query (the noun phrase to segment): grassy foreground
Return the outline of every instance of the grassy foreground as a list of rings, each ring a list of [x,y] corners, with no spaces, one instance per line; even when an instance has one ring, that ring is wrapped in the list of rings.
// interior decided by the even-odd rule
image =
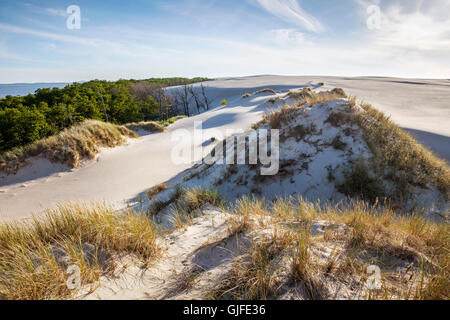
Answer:
[[[194,188],[185,191],[173,202],[174,228],[180,230],[195,226],[195,218],[203,219],[200,208],[208,202],[230,213],[227,223],[229,232],[225,240],[237,236],[254,240],[242,242],[243,248],[234,253],[231,268],[211,285],[202,289],[205,299],[278,299],[289,289],[300,294],[293,298],[320,299],[336,299],[333,293],[336,287],[342,288],[340,299],[450,299],[449,261],[450,233],[448,224],[428,221],[418,215],[400,216],[389,208],[372,206],[359,202],[339,207],[324,206],[319,203],[306,202],[301,198],[276,199],[270,202],[260,198],[243,197],[232,206],[224,204],[217,192],[209,189]],[[145,266],[151,268],[153,263],[163,252],[157,244],[158,238],[167,236],[167,230],[159,234],[150,217],[132,212],[115,212],[104,203],[89,205],[65,204],[28,223],[13,223],[0,225],[0,299],[71,299],[79,292],[67,285],[73,282],[73,265],[79,270],[79,285],[94,291],[99,276],[114,273],[118,254],[131,254],[141,259]],[[379,266],[381,286],[369,292],[365,287],[370,275],[367,268],[372,265]],[[318,224],[324,227],[320,233],[312,231]],[[196,286],[196,280],[192,278],[191,288]],[[201,279],[202,271],[196,276]]]
[[[234,258],[232,269],[224,276],[221,281],[207,293],[210,298],[219,299],[277,299],[284,293],[290,290],[307,299],[336,299],[335,289],[340,288],[339,297],[345,299],[374,299],[381,300],[392,299],[433,300],[450,298],[450,254],[448,250],[450,246],[450,229],[448,225],[428,221],[417,215],[399,216],[391,209],[372,206],[359,202],[345,207],[323,207],[323,205],[306,202],[302,199],[289,198],[268,202],[263,199],[244,197],[238,201],[233,209],[234,215],[230,220],[230,236],[260,234],[243,250],[244,256]],[[380,286],[375,290],[367,290],[366,285],[369,278],[368,267],[374,265],[380,267]],[[322,232],[312,232],[314,225],[324,225]]]
[[[121,253],[133,254],[148,264],[158,255],[159,249],[156,244],[156,229],[149,219],[131,212],[118,213],[104,203],[98,203],[90,205],[72,204],[60,205],[56,209],[47,211],[44,215],[29,222],[13,223],[0,225],[0,299],[19,299],[23,300],[50,299],[65,299],[73,297],[77,292],[77,280],[79,286],[93,284],[103,274],[113,272],[115,267],[114,260],[115,255]],[[70,278],[79,271],[79,278]]]

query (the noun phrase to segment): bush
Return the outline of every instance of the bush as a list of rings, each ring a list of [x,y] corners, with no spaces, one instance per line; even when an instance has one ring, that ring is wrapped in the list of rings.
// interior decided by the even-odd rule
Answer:
[[[224,99],[221,101],[221,105],[224,106],[228,104],[228,103],[226,99]]]

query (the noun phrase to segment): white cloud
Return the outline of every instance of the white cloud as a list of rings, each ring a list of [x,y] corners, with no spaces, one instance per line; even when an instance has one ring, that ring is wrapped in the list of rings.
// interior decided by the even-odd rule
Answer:
[[[45,12],[50,15],[57,16],[66,17],[67,15],[67,14],[64,10],[52,8],[44,8]]]
[[[296,0],[256,0],[257,3],[263,8],[270,13],[284,20],[302,27],[309,31],[317,33],[321,32],[324,28],[320,21],[314,17],[303,10],[300,6]]]
[[[446,51],[450,50],[450,0],[411,0],[405,1],[393,0],[377,2],[381,9],[382,17],[380,30],[370,32],[370,37],[372,41],[381,46],[407,50],[424,51]],[[363,8],[371,4],[364,0],[355,0]]]
[[[295,29],[277,29],[273,30],[270,30],[269,34],[270,40],[273,40],[273,42],[279,45],[290,45],[297,46],[305,44],[306,41],[304,33],[296,31]]]

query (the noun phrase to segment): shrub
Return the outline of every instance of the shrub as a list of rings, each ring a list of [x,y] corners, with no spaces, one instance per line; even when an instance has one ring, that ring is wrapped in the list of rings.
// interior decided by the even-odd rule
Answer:
[[[224,99],[221,101],[221,105],[224,106],[228,104],[228,103],[226,99]]]

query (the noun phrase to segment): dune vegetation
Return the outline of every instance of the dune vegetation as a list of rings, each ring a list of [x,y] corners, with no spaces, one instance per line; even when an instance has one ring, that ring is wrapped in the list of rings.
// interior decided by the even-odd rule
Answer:
[[[414,299],[450,299],[449,266],[450,256],[447,249],[450,244],[448,225],[428,221],[417,215],[400,216],[390,209],[372,206],[357,201],[347,207],[332,207],[306,202],[301,199],[287,198],[268,202],[263,199],[243,197],[232,209],[233,215],[229,219],[231,233],[244,239],[246,234],[251,239],[233,261],[229,273],[224,275],[217,284],[206,292],[206,296],[216,299],[279,299],[288,297],[294,299]],[[380,287],[375,290],[367,290],[366,285],[369,277],[368,266],[378,266],[381,270]],[[259,235],[251,238],[252,233]]]
[[[26,222],[5,223],[0,226],[0,299],[65,299],[78,297],[79,292],[87,293],[95,291],[100,279],[113,282],[119,268],[126,269],[131,261],[139,267],[143,274],[161,259],[170,265],[178,256],[165,254],[174,244],[183,250],[174,252],[183,256],[177,270],[158,282],[158,293],[167,289],[160,297],[183,298],[247,300],[284,299],[367,299],[450,300],[449,263],[450,231],[448,223],[433,221],[414,209],[406,212],[399,209],[418,190],[435,188],[448,201],[450,177],[448,166],[386,117],[369,105],[348,97],[342,89],[337,88],[327,92],[316,93],[309,89],[289,92],[284,98],[295,98],[297,102],[267,114],[252,128],[284,129],[308,108],[325,107],[321,123],[336,130],[346,124],[346,129],[359,131],[371,155],[348,164],[342,181],[329,182],[340,192],[349,197],[347,201],[332,205],[318,201],[306,202],[301,196],[271,197],[269,201],[262,197],[237,196],[232,202],[226,202],[227,196],[214,189],[199,187],[187,188],[182,185],[200,174],[194,172],[179,180],[180,184],[163,183],[146,190],[148,201],[141,214],[131,210],[116,211],[104,203],[84,204],[64,204]],[[52,161],[63,162],[75,168],[83,158],[93,158],[100,148],[116,146],[137,135],[133,130],[161,131],[176,118],[160,122],[131,123],[121,126],[90,120],[65,130],[59,134],[8,152],[1,155],[2,171],[11,171],[30,156],[42,155]],[[201,254],[213,260],[212,251],[223,247],[225,253],[206,269],[198,267],[196,258]],[[300,141],[309,133],[321,131],[299,124],[291,133]],[[320,141],[324,146],[340,150],[344,149],[342,141],[333,133],[331,141]],[[375,289],[368,286],[377,267],[380,271]],[[206,216],[211,207],[226,217],[223,224],[218,216]],[[226,169],[222,180],[229,179],[235,165]],[[74,270],[80,273],[78,284],[71,276]],[[325,103],[337,100],[331,107]],[[133,258],[122,263],[122,257]],[[70,287],[75,284],[79,285],[75,291]],[[167,224],[160,222],[163,215]],[[208,170],[218,169],[209,165]],[[251,191],[252,185],[244,185]]]
[[[129,129],[133,131],[137,131],[141,130],[149,132],[162,132],[166,129],[163,125],[158,122],[154,121],[150,121],[146,122],[137,122],[126,124],[124,126]]]
[[[73,83],[61,89],[57,88],[46,88],[38,89],[35,93],[24,96],[8,96],[0,99],[0,152],[8,151],[16,147],[23,146],[50,136],[56,135],[63,130],[90,119],[121,124],[144,121],[161,121],[180,114],[189,110],[183,110],[180,99],[172,99],[171,95],[166,94],[164,87],[183,85],[188,89],[188,84],[207,81],[207,78],[153,78],[142,80],[131,80],[103,81],[95,80],[82,83]],[[199,97],[199,90],[192,89],[192,94]],[[183,98],[191,99],[190,95]]]
[[[364,137],[370,148],[374,156],[372,160],[368,165],[374,170],[376,175],[384,177],[397,183],[397,188],[392,195],[394,198],[400,200],[408,197],[411,188],[416,186],[426,188],[433,184],[438,187],[440,191],[445,197],[447,201],[450,199],[450,170],[447,164],[444,160],[440,159],[424,146],[419,143],[409,134],[401,129],[382,113],[377,110],[367,103],[361,103],[360,107],[365,111],[361,112],[356,112],[356,120],[364,132]],[[355,99],[351,99],[349,105],[354,111],[356,107]]]
[[[185,116],[177,116],[166,120],[129,123],[122,126],[95,120],[87,120],[80,124],[71,127],[64,130],[58,134],[32,143],[24,146],[18,147],[6,152],[0,153],[0,172],[10,173],[14,173],[27,164],[26,159],[32,157],[43,155],[42,156],[53,162],[66,164],[72,168],[77,168],[83,159],[93,159],[99,152],[101,147],[115,147],[124,143],[127,138],[138,138],[137,131],[142,130],[151,133],[165,131],[166,127],[181,119],[185,118]]]
[[[63,163],[72,168],[78,167],[84,158],[93,159],[99,151],[101,147],[114,147],[123,144],[127,138],[136,138],[137,134],[123,126],[116,125],[95,120],[89,120],[64,130],[58,134],[32,143],[28,145],[15,148],[9,151],[0,154],[0,171],[8,173],[13,173],[26,164],[26,158],[37,156],[42,156],[53,162]]]
[[[360,126],[363,133],[363,137],[373,155],[371,159],[361,159],[353,163],[351,169],[346,172],[345,181],[337,186],[339,191],[351,197],[357,197],[371,202],[382,201],[387,201],[394,206],[399,206],[410,198],[415,188],[420,188],[424,189],[436,187],[447,202],[450,198],[450,170],[446,162],[436,156],[424,146],[417,142],[414,138],[391,121],[385,115],[366,103],[357,101],[355,97],[348,98],[345,92],[340,87],[327,92],[315,93],[309,89],[304,89],[299,92],[291,92],[285,97],[294,97],[299,100],[296,104],[283,107],[265,114],[260,122],[256,123],[252,128],[257,129],[263,124],[267,124],[273,129],[280,129],[286,126],[298,116],[297,111],[309,106],[321,105],[329,101],[345,98],[346,108],[345,112],[332,112],[326,122],[338,128],[345,124]],[[337,150],[342,146],[337,136],[332,143]],[[392,186],[388,188],[385,182],[389,182]]]
[[[219,233],[212,237],[215,241],[205,243],[198,249],[212,252],[210,248],[223,248],[229,258],[215,262],[221,272],[209,271],[187,264],[185,270],[177,270],[178,277],[172,279],[175,292],[171,292],[172,296],[206,299],[249,300],[282,299],[322,299],[427,300],[450,299],[449,267],[450,257],[447,249],[450,245],[449,225],[428,220],[418,214],[400,215],[392,208],[355,201],[348,205],[330,206],[319,203],[308,202],[299,197],[278,198],[269,202],[263,198],[243,196],[233,204],[225,204],[217,190],[196,188],[184,190],[182,198],[168,203],[172,207],[166,214],[172,215],[173,229],[188,233],[194,232],[202,219],[212,220],[202,216],[206,204],[212,204],[227,214],[227,233]],[[374,265],[381,270],[376,288],[368,288]],[[238,244],[231,248],[229,243],[234,241]],[[169,236],[166,230],[161,236]],[[212,280],[209,274],[217,274]]]
[[[133,131],[137,131],[141,130],[146,131],[152,133],[157,132],[161,132],[165,131],[165,128],[179,120],[186,118],[186,116],[175,116],[177,117],[173,117],[166,120],[154,121],[150,121],[138,122],[128,123],[124,125],[127,128]]]
[[[138,258],[146,265],[150,265],[159,254],[159,250],[156,244],[156,229],[150,220],[144,217],[128,211],[118,213],[104,203],[94,204],[63,204],[52,210],[48,210],[40,218],[35,217],[29,222],[19,222],[0,225],[0,299],[42,300],[71,298],[77,293],[68,283],[70,279],[70,266],[76,266],[80,276],[78,286],[93,285],[92,290],[101,275],[114,272],[116,254],[131,254]]]

